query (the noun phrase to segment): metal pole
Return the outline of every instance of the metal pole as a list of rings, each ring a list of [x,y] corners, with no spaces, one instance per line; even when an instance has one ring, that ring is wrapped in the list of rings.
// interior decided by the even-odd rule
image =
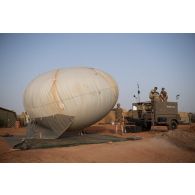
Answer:
[[[140,103],[140,95],[139,84],[137,83],[138,90],[137,94],[138,92],[138,103]]]

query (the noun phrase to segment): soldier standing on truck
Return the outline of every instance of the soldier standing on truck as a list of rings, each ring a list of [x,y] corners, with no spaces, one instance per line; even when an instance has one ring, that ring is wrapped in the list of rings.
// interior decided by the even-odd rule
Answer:
[[[115,132],[118,133],[118,126],[120,126],[120,128],[123,135],[124,127],[124,122],[123,109],[121,108],[119,102],[117,105],[117,108],[114,109],[115,113]]]
[[[155,102],[159,102],[160,100],[159,96],[159,92],[156,90],[159,88],[155,87],[154,88],[154,89],[150,91],[149,98],[151,99],[152,113],[152,125],[154,125],[155,116],[154,115],[155,106]]]
[[[149,95],[149,99],[150,98],[152,103],[155,101],[159,101],[159,92],[156,90],[159,88],[155,87],[153,87],[155,88],[151,90]]]
[[[160,96],[159,97],[162,102],[167,102],[168,96],[167,91],[166,93],[165,88],[162,88],[161,93],[160,91]]]

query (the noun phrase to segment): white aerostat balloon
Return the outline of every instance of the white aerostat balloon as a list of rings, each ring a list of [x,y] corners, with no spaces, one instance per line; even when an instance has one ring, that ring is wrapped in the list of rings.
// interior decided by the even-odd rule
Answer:
[[[74,68],[64,68],[51,71],[47,73],[43,74],[32,80],[25,90],[24,95],[24,106],[27,113],[29,114],[32,121],[28,131],[28,137],[35,138],[59,138],[64,136],[69,132],[77,132],[88,126],[92,125],[104,117],[115,105],[118,98],[118,88],[116,83],[110,75],[94,68],[80,67],[76,67]]]

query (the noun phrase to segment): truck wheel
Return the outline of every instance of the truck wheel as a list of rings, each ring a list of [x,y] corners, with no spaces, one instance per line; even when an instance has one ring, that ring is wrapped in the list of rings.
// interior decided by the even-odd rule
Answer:
[[[177,129],[177,122],[173,120],[170,122],[168,129],[169,127],[169,130],[172,130]]]
[[[151,122],[145,122],[142,127],[144,131],[148,131],[151,130]]]

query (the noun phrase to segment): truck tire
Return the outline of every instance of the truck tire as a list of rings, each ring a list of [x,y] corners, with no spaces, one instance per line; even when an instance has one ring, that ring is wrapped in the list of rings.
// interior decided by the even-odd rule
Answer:
[[[151,122],[147,122],[144,124],[144,128],[142,128],[146,131],[147,131],[151,130],[151,126],[152,126]]]
[[[178,125],[176,121],[174,120],[172,120],[169,124],[168,129],[171,130],[177,129],[177,125]]]

